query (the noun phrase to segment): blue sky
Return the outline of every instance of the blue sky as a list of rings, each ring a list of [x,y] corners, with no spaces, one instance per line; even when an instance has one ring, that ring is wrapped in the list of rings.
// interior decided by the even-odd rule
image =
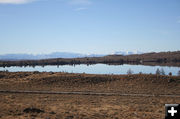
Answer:
[[[63,52],[92,53],[98,53],[102,54],[107,53],[111,53],[115,51],[134,51],[136,50],[144,52],[157,51],[155,52],[164,51],[173,51],[180,50],[180,0],[0,0],[0,54],[15,53],[27,53],[38,54],[40,53]]]

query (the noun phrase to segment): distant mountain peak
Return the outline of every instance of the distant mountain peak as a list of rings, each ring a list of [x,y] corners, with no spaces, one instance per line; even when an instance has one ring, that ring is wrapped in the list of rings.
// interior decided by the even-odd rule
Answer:
[[[29,54],[10,54],[0,55],[0,60],[33,60],[44,59],[59,58],[74,58],[89,57],[99,57],[104,56],[106,55],[98,54],[83,54],[79,53],[65,52],[52,52],[54,53],[46,54],[35,54],[37,55]]]
[[[86,54],[77,53],[67,52],[53,52],[49,54],[10,54],[0,55],[0,60],[35,60],[44,59],[59,58],[75,58],[90,57],[100,57],[105,56],[110,54],[91,54],[90,53]],[[111,55],[125,55],[138,54],[142,54],[142,52],[136,51],[116,51],[118,52],[111,53]]]
[[[111,54],[112,55],[127,55],[138,54],[142,54],[144,52],[136,51],[117,51]]]

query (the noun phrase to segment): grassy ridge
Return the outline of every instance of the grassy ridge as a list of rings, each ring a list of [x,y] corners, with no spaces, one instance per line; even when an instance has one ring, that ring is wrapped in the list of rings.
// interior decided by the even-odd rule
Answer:
[[[51,72],[0,72],[0,90],[26,90],[55,91],[84,91],[105,92],[110,92],[129,93],[160,94],[180,94],[180,77],[176,76],[151,75],[144,74],[124,75],[108,75],[86,74],[67,73],[57,72],[58,73]]]

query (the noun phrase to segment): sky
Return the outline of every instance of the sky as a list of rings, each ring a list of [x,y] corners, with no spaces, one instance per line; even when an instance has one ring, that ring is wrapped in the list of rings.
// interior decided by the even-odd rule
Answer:
[[[0,54],[18,53],[39,54],[43,53],[47,54],[53,52],[64,52],[87,53],[107,54],[117,51],[133,51],[150,52],[173,51],[180,50],[180,0],[0,0]]]

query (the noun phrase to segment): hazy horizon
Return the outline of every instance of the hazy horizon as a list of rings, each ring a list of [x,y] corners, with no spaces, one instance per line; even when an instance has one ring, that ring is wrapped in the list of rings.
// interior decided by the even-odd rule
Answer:
[[[109,54],[118,51],[129,51],[152,52],[175,51],[180,50],[179,46],[180,42],[180,0],[150,0],[152,1],[139,0],[64,0],[0,0],[0,55],[7,54],[48,54],[54,52],[69,52],[87,54]]]
[[[119,54],[128,53],[126,54],[130,53],[137,54],[149,53],[156,52],[154,53],[167,52],[175,52],[180,51],[180,50],[172,51],[157,51],[159,52],[154,51],[144,52],[138,51],[134,50],[136,51],[116,51],[108,53],[100,53],[102,54],[98,53],[87,53],[73,52],[58,52],[58,51],[47,53],[12,53],[0,54],[1,55],[11,55],[12,54],[17,55],[15,54],[24,55],[35,55],[33,56],[38,55],[47,55],[55,53],[70,53],[74,54],[89,55],[94,55],[92,54],[97,55],[106,55],[115,54]]]

